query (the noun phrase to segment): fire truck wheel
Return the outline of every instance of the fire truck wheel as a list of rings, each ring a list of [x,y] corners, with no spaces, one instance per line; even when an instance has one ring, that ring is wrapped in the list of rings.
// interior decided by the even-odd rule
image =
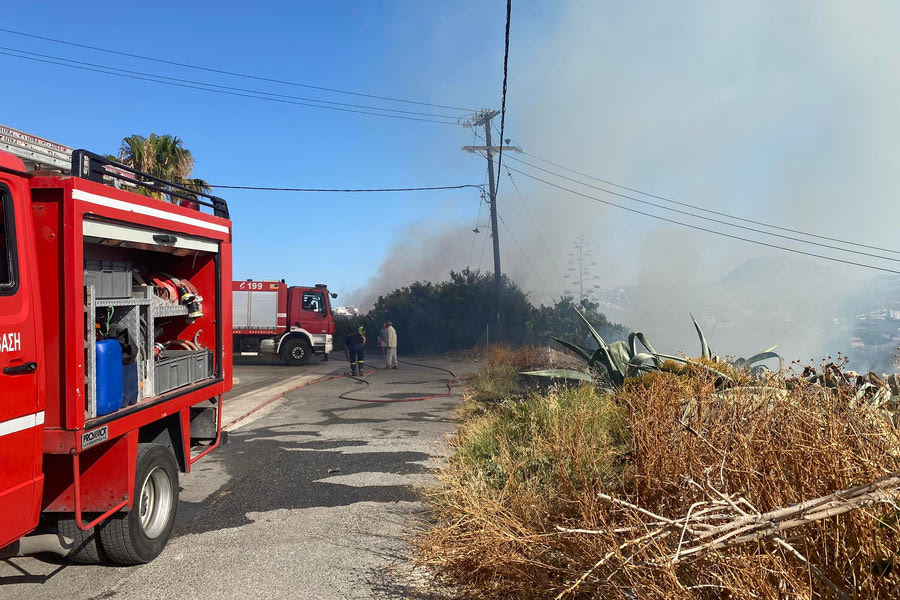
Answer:
[[[161,553],[169,538],[174,521],[179,494],[178,471],[174,456],[166,446],[155,444],[140,444],[138,448],[133,509],[116,515],[100,525],[100,537],[103,549],[108,557],[114,562],[122,564],[139,564],[149,562]]]
[[[57,527],[60,534],[74,541],[73,547],[67,556],[70,561],[81,564],[98,564],[105,562],[106,558],[100,547],[99,538],[95,527],[85,531],[79,529],[73,517],[62,517],[57,520]],[[88,523],[99,515],[84,513],[83,522]]]
[[[304,365],[309,362],[312,352],[309,343],[302,339],[298,338],[286,340],[283,346],[281,352],[284,362],[290,365]]]

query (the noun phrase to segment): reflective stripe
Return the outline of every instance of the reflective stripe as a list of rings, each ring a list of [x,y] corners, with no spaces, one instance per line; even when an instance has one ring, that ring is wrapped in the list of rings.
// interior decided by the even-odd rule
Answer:
[[[38,426],[44,424],[44,410],[37,413],[28,415],[1,422],[0,423],[0,436],[4,436]]]
[[[116,209],[129,211],[166,220],[225,233],[229,233],[229,227],[211,223],[199,219],[173,214],[167,211],[143,206],[120,200],[98,195],[78,189],[73,189],[72,197],[79,200]]]

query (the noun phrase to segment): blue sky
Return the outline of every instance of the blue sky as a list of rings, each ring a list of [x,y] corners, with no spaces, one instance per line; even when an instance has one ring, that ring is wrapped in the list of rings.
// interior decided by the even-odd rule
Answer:
[[[774,0],[740,3],[572,0],[549,2],[514,0],[511,38],[507,135],[531,153],[605,179],[711,209],[828,236],[896,249],[896,198],[900,193],[900,111],[900,4],[887,0],[852,3],[834,0],[810,6]],[[2,27],[164,59],[324,86],[470,108],[499,108],[505,1],[443,2],[396,0],[268,3],[192,2],[119,3],[113,9],[64,2],[20,3],[3,9]],[[0,57],[10,83],[0,102],[0,122],[69,145],[113,153],[128,134],[170,133],[181,136],[196,156],[196,175],[213,183],[286,187],[379,187],[481,184],[485,176],[484,161],[459,149],[473,141],[471,129],[342,113],[181,89]],[[235,276],[284,278],[293,283],[328,282],[344,302],[370,302],[377,294],[419,279],[444,279],[450,269],[490,266],[490,249],[482,256],[486,233],[472,234],[480,201],[475,190],[418,194],[358,195],[226,192],[235,222]],[[704,286],[755,256],[792,257],[786,253],[650,219],[546,186],[521,174],[502,173],[499,199],[503,269],[538,303],[564,293],[571,243],[582,232],[595,251],[597,279],[602,286],[653,284],[666,293],[644,295],[625,323],[651,332],[655,323],[685,322],[686,341],[693,336],[686,313],[705,307]],[[221,84],[367,105],[369,100],[232,78],[95,53],[0,33],[1,46]],[[696,224],[768,242],[895,268],[898,263],[856,256],[695,220]],[[687,219],[532,170],[510,157],[504,163],[604,199],[672,218]],[[829,268],[831,276],[805,302],[834,297],[834,285],[878,274],[874,270]],[[738,316],[731,335],[737,341],[750,327],[769,345],[782,342],[781,323],[743,323]],[[769,289],[735,299],[735,313],[771,298]],[[488,222],[483,205],[479,225]]]
[[[504,9],[503,3],[357,2],[296,2],[264,3],[250,13],[245,2],[186,2],[120,3],[115,8],[83,10],[76,3],[19,3],[5,8],[0,27],[153,57],[298,82],[448,105],[476,108],[499,105]],[[409,187],[483,182],[484,163],[459,149],[472,141],[471,132],[461,127],[368,116],[253,100],[126,79],[1,56],[0,64],[17,91],[0,100],[0,122],[68,145],[114,153],[124,135],[168,132],[182,137],[196,158],[195,174],[213,183],[281,187]],[[327,282],[342,294],[363,286],[386,256],[394,232],[429,217],[441,222],[472,222],[479,200],[477,191],[376,195],[266,193],[225,190],[235,224],[235,277],[284,277],[295,283]],[[194,80],[337,101],[456,115],[462,112],[391,103],[229,77],[141,61],[0,33],[0,46]]]

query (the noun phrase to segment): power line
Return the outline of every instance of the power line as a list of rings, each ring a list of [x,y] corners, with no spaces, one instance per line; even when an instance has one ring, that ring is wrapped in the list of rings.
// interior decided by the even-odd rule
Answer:
[[[471,268],[472,257],[473,259],[475,243],[477,239],[477,235],[479,231],[478,227],[480,219],[480,215],[482,207],[484,203],[484,193],[482,192],[477,213],[474,227],[472,231],[473,235],[472,243],[471,243],[469,260],[467,265],[467,269]]]
[[[478,270],[479,272],[481,271],[481,267],[483,263],[484,256],[489,236],[485,236],[484,239],[481,253],[480,257]]]
[[[499,191],[499,187],[502,171],[502,162],[504,139],[505,114],[506,110],[507,86],[509,47],[510,34],[511,12],[511,0],[507,0],[505,36],[503,70],[502,93],[501,106],[500,147],[498,157],[498,172],[497,185],[494,191],[494,200],[496,200],[496,195]]]
[[[363,193],[386,192],[411,192],[445,190],[452,190],[470,188],[483,189],[482,185],[467,184],[451,186],[440,186],[397,188],[368,188],[364,189],[360,188],[336,189],[332,188],[290,188],[225,185],[217,185],[209,184],[210,188],[264,191],[295,192],[342,193]]]
[[[741,217],[691,204],[678,201],[662,196],[619,184],[581,172],[526,152],[522,150],[522,153],[533,158],[554,166],[590,179],[643,195],[708,213],[736,220],[805,236],[891,253],[900,254],[900,251],[816,234]],[[515,160],[526,162],[516,157],[511,157]]]
[[[545,251],[549,254],[548,249],[549,247],[546,243],[533,217],[531,212],[526,203],[524,198],[519,189],[508,167],[507,168],[507,174],[526,213],[533,229]],[[558,270],[553,265],[553,270],[563,285],[564,290],[567,284]]]
[[[470,252],[469,262],[467,266],[467,269],[471,267],[472,260],[477,238],[481,211],[485,203],[485,187],[487,183],[488,176],[486,170],[483,176],[483,182],[478,210],[475,223],[473,230],[473,237]],[[479,136],[476,128],[472,126],[473,136],[473,140],[472,145],[475,146],[475,141]],[[486,244],[487,236],[485,236],[483,244],[482,254],[481,258],[483,259],[484,247]],[[480,262],[479,264],[479,271],[480,269]]]
[[[597,202],[662,221],[721,236],[767,247],[786,251],[807,256],[890,273],[900,274],[900,271],[832,257],[769,243],[698,226],[638,210],[595,197],[554,183],[514,168],[507,167],[513,171],[550,186]]]
[[[556,304],[555,298],[549,290],[540,275],[515,237],[509,227],[500,216],[500,220],[509,235],[521,253],[526,262],[529,266],[553,304]]]
[[[370,94],[283,80],[213,68],[172,61],[109,49],[32,34],[4,28],[0,28],[0,32],[12,34],[95,51],[164,64],[238,77],[304,88],[382,100],[469,112],[475,112],[473,109],[423,102],[393,97]]]
[[[26,55],[103,69],[110,71],[125,73],[153,78],[221,89],[296,100],[339,106],[397,113],[457,120],[459,117],[455,115],[448,115],[379,107],[370,105],[364,105],[324,100],[319,99],[264,91],[260,90],[228,86],[193,80],[173,77],[140,71],[132,70],[45,54],[37,53],[10,47],[0,46],[0,50],[4,50]]]
[[[390,114],[315,104],[276,98],[260,96],[179,83],[115,72],[43,59],[0,51],[0,54],[17,58],[61,66],[74,69],[96,72],[113,76],[138,80],[142,80],[171,86],[199,90],[208,92],[288,104],[312,107],[343,112],[362,114],[424,122],[429,122],[450,125],[457,125],[457,122]]]
[[[697,214],[645,200],[596,186],[543,168],[518,158],[512,157],[516,160],[536,169],[574,183],[625,199],[695,218],[727,226],[797,242],[862,256],[866,256],[889,261],[900,262],[900,259],[832,245],[814,241],[800,239],[790,236],[751,227]]]

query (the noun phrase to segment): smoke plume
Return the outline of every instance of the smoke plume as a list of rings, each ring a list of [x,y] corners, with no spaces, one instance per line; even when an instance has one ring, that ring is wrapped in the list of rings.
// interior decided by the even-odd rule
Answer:
[[[899,5],[891,2],[825,3],[810,11],[807,5],[778,2],[734,3],[603,2],[576,0],[559,4],[554,18],[537,23],[524,7],[514,14],[506,135],[529,153],[585,173],[714,210],[836,238],[890,248],[895,224],[888,216],[900,189],[900,155],[894,148],[900,129],[896,100],[900,87]],[[503,169],[498,206],[518,246],[503,225],[500,231],[505,271],[539,304],[572,288],[567,279],[573,241],[582,232],[594,249],[596,275],[604,288],[631,290],[629,303],[609,302],[610,317],[665,341],[664,349],[695,351],[696,340],[688,313],[693,312],[720,353],[745,355],[779,343],[787,359],[821,356],[826,341],[833,341],[835,315],[848,292],[877,272],[792,254],[662,222],[563,191]],[[439,279],[470,261],[470,236],[461,235],[462,226],[429,232],[427,244],[415,227],[402,236],[372,282],[357,295],[365,305],[384,292],[417,279]],[[894,263],[776,238],[675,214],[558,178],[518,162],[517,158],[605,189],[636,195],[562,170],[527,155],[507,155],[504,164],[599,199],[714,230],[811,252],[895,269]]]

